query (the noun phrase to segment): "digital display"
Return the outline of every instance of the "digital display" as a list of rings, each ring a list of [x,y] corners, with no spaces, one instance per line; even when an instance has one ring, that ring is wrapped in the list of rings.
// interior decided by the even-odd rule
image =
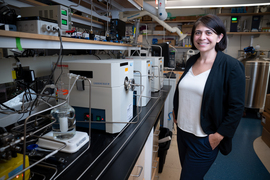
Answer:
[[[231,21],[237,21],[237,18],[235,17],[231,19],[233,20]]]
[[[67,25],[67,20],[62,19],[62,25]]]
[[[61,10],[62,15],[68,16],[67,15],[67,11],[65,10]]]

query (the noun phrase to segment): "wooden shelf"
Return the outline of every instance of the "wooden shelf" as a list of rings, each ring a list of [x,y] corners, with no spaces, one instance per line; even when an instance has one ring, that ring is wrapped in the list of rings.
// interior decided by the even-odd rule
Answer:
[[[0,48],[17,48],[18,44],[18,42],[16,42],[16,39],[19,38],[21,47],[27,49],[60,49],[60,40],[58,36],[53,36],[36,34],[20,32],[0,30]],[[109,42],[105,42],[92,40],[82,39],[70,38],[66,37],[62,37],[63,50],[64,49],[87,49],[85,50],[94,49],[117,50],[136,50],[141,49],[128,44],[124,44]]]
[[[142,10],[143,6],[143,0],[128,0],[130,1],[124,0],[126,1],[120,0],[113,0],[116,2],[120,5],[124,7],[125,8],[135,8],[139,10]]]
[[[173,46],[177,49],[190,49],[192,47],[185,47]]]
[[[270,32],[227,32],[227,35],[270,35]],[[154,34],[149,34],[146,36],[179,36],[177,35],[168,35]],[[187,36],[191,36],[189,33]],[[147,35],[142,35],[145,36]]]
[[[154,34],[149,34],[146,36],[179,36],[177,35],[168,35]],[[189,36],[190,36],[190,34],[186,35]],[[145,36],[147,35],[142,35]]]
[[[227,35],[270,35],[270,32],[227,32]]]
[[[178,20],[176,21],[163,21],[166,23],[183,23],[188,22],[186,23],[191,22],[196,22],[196,20]],[[143,24],[157,23],[156,21],[143,21],[139,22],[142,24],[145,23]]]
[[[81,18],[79,19],[85,20],[89,22],[91,22],[91,18],[81,16],[76,14],[72,14],[72,17]],[[103,26],[105,24],[96,20],[92,20],[92,24],[93,23],[99,24]]]
[[[270,12],[267,12],[263,13],[224,13],[216,14],[219,16],[247,16],[262,15],[270,15]]]

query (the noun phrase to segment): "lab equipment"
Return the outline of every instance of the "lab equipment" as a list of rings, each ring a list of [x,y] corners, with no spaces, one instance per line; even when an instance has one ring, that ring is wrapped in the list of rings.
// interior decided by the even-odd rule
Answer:
[[[170,68],[175,67],[174,64],[174,62],[172,62],[172,66],[171,66],[171,62],[170,62],[171,60],[174,61],[170,56],[169,45],[168,43],[158,43],[160,44],[156,44],[156,46],[152,46],[152,56],[164,57],[164,67],[170,67]]]
[[[71,92],[75,84],[79,81],[84,83],[85,78],[81,77],[78,75],[71,73],[64,73],[56,82],[58,81],[57,86],[57,94],[58,103],[55,108],[51,112],[52,117],[56,120],[52,125],[53,127],[51,131],[39,138],[37,144],[41,147],[51,149],[58,150],[69,153],[73,153],[76,152],[86,144],[89,140],[89,136],[91,136],[91,132],[89,129],[89,135],[85,132],[76,131],[76,126],[75,113],[74,108],[69,105],[70,92]],[[68,87],[63,83],[62,79],[66,79],[64,78],[68,79]],[[91,87],[90,90],[87,92],[91,92]],[[91,100],[91,97],[87,98]],[[72,85],[70,84],[73,80]],[[87,111],[89,112],[90,107]]]
[[[269,78],[270,66],[270,62],[266,61],[261,58],[255,58],[257,59],[246,61],[245,64],[246,84],[245,105],[245,107],[259,109],[260,112],[263,112],[264,108],[265,99],[266,97]]]
[[[49,19],[37,16],[33,16],[35,17],[24,17],[17,20],[17,23],[18,31],[23,32],[24,32],[47,35],[58,36],[58,24],[56,20]]]
[[[170,54],[169,59],[169,66],[168,67],[172,68],[176,68],[176,60],[175,62],[176,52],[174,51],[170,51],[169,56]]]
[[[110,24],[110,34],[111,40],[122,40],[123,36],[124,38],[125,36],[126,23],[118,19],[111,19]]]
[[[186,61],[192,56],[196,54],[194,50],[190,49],[186,52]],[[186,62],[185,61],[185,63],[186,63]]]
[[[134,64],[134,71],[138,71],[140,72],[135,72],[134,77],[136,84],[145,86],[144,87],[144,89],[141,93],[141,86],[136,86],[134,90],[134,93],[137,95],[136,100],[136,105],[139,106],[146,106],[150,100],[151,98],[151,74],[152,70],[151,67],[151,63],[150,59],[135,59],[131,56],[132,57],[126,57],[126,59],[128,59],[133,60]],[[140,101],[142,102],[140,104],[139,99],[140,94],[142,97]],[[142,81],[139,79],[142,78]]]
[[[87,133],[86,132],[76,131],[76,134],[71,138],[70,139],[64,138],[61,139],[57,138],[57,141],[54,141],[55,138],[54,137],[53,131],[51,131],[42,136],[44,138],[39,138],[38,143],[37,141],[38,146],[44,148],[57,150],[58,149],[62,147],[64,143],[66,144],[65,148],[61,149],[60,151],[68,153],[74,153],[78,151],[80,149],[88,142],[89,142],[89,137]]]
[[[258,32],[260,30],[261,16],[252,16],[252,19],[251,32]]]
[[[7,179],[11,177],[15,174],[19,172],[23,169],[23,155],[18,153],[17,153],[16,157],[11,159],[7,161],[4,161],[0,160],[0,179],[2,180]],[[23,174],[21,174],[17,175],[14,179],[19,180],[24,180],[22,179],[28,180],[30,177],[30,169],[29,169],[25,171],[25,176],[23,179]],[[25,157],[25,167],[28,167],[29,165],[29,159],[27,155]]]
[[[231,16],[231,21],[230,32],[237,32],[238,24],[239,23],[238,16]]]
[[[187,36],[187,34],[183,34],[181,30],[177,27],[172,27],[170,26],[165,22],[159,18],[155,15],[154,16],[155,12],[151,12],[151,7],[146,4],[148,3],[143,3],[147,6],[144,6],[144,9],[148,11],[143,11],[137,12],[134,14],[129,15],[126,17],[120,19],[125,22],[129,20],[135,19],[143,16],[148,15],[155,21],[161,25],[167,30],[173,33],[174,32],[176,32],[179,36],[179,41],[183,39]],[[164,16],[164,13],[163,14]]]
[[[152,57],[150,58],[152,62],[152,71],[154,75],[154,78],[152,82],[151,83],[151,92],[157,92],[163,88],[163,74],[164,62],[164,58],[162,57]]]
[[[56,119],[56,123],[55,123],[52,125],[53,135],[54,138],[62,140],[67,139],[71,139],[76,133],[76,126],[75,111],[73,107],[71,107],[67,102],[62,105],[51,110],[51,115]],[[60,80],[57,84],[57,90],[58,102],[59,104],[64,102],[65,101],[59,98],[67,99],[66,98],[66,97],[68,94],[69,89],[67,89],[64,87],[64,83]]]
[[[92,128],[106,131],[108,133],[117,133],[121,131],[126,124],[124,123],[130,121],[133,116],[133,92],[129,90],[132,85],[131,81],[133,78],[133,62],[124,60],[115,60],[80,60],[66,61],[64,62],[56,68],[54,75],[55,81],[59,76],[60,74],[71,73],[77,74],[85,77],[91,80],[92,84],[91,113],[90,115],[88,110],[89,106],[89,102],[84,100],[89,98],[88,91],[90,87],[82,82],[78,81],[76,87],[73,88],[71,92],[69,102],[71,106],[73,106],[76,112],[76,117],[77,121],[82,121],[89,122],[90,116],[92,120],[98,123],[92,123]],[[88,123],[77,122],[77,126],[88,127]],[[68,80],[67,76],[62,78],[65,84],[68,84]],[[112,123],[114,122],[124,122],[122,123]]]
[[[71,28],[72,23],[71,20],[71,13],[69,8],[61,5],[53,5],[51,6],[42,6],[28,7],[24,7],[20,8],[21,16],[24,17],[37,16],[55,20],[58,22],[58,25],[61,30],[70,30]]]
[[[164,62],[164,58],[162,57],[156,57],[134,56],[130,56],[134,59],[147,59],[151,60],[151,65],[153,77],[151,83],[151,92],[158,92],[163,86],[163,74]]]

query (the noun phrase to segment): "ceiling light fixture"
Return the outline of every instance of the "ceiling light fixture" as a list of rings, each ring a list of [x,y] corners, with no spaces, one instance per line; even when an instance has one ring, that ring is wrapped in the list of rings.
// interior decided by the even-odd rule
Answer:
[[[224,5],[204,5],[206,6],[202,5],[196,6],[197,5],[191,6],[166,6],[165,9],[176,9],[191,8],[212,8],[217,7],[215,8],[222,7],[241,7],[246,6],[244,7],[251,6],[261,6],[270,5],[270,3],[264,3],[260,4],[240,4]]]
[[[265,6],[270,5],[270,4],[269,0],[228,0],[224,1],[216,0],[167,0],[165,9],[174,9],[193,8],[212,8],[214,7],[218,8],[223,7],[241,7],[246,6],[244,7],[251,6]],[[152,6],[156,7],[155,1],[148,1],[146,0],[145,2]]]

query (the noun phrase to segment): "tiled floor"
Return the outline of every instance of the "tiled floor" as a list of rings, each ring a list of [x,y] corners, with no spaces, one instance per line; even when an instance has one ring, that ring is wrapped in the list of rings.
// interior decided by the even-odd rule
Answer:
[[[216,160],[206,175],[204,180],[270,180],[270,149],[260,138],[262,130],[262,127],[259,119],[253,118],[242,118],[233,140],[233,150],[228,156],[224,156],[221,154],[219,154]],[[173,133],[171,145],[166,157],[166,159],[162,173],[159,174],[159,180],[179,180],[181,168],[179,160],[176,139],[176,129]]]

